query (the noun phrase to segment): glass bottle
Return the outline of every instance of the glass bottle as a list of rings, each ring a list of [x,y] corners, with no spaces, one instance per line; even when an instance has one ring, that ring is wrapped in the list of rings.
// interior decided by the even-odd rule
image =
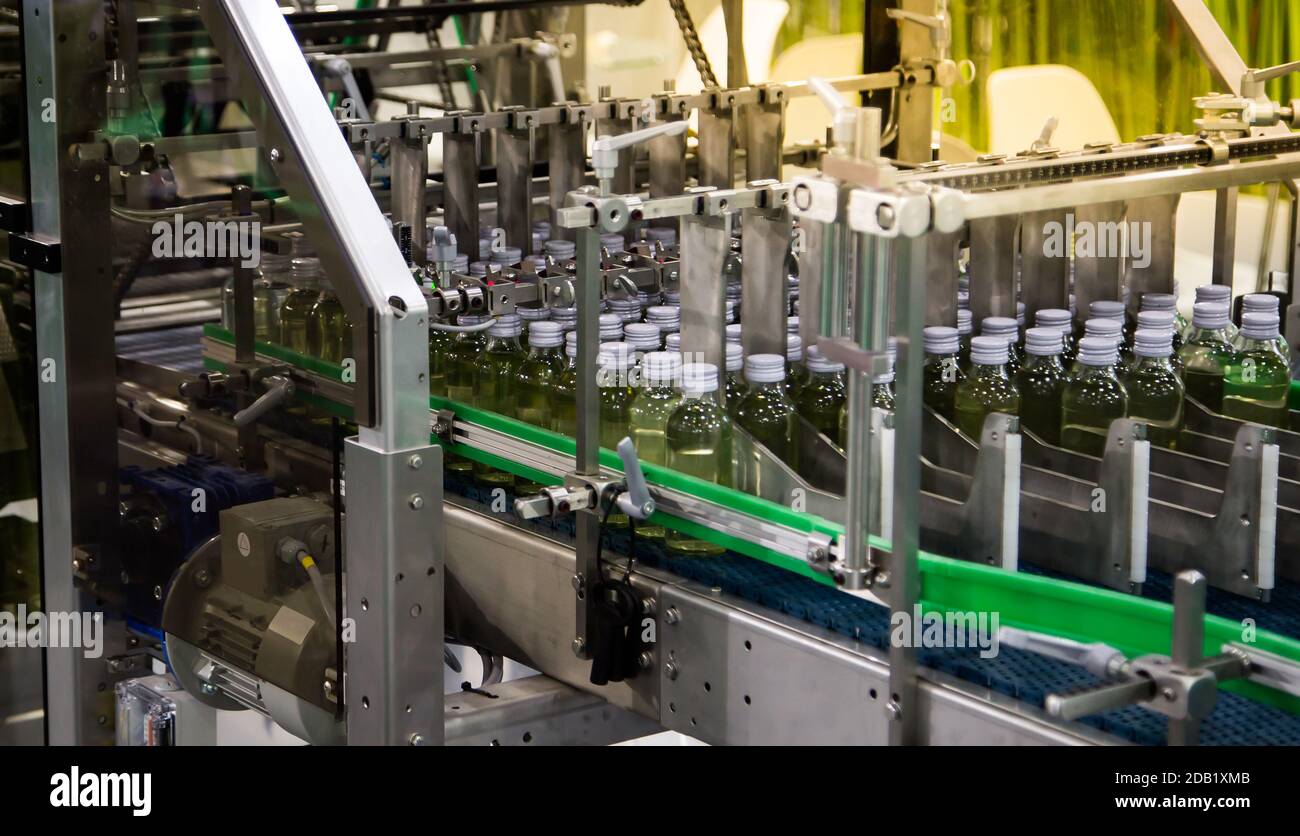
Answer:
[[[726,372],[723,385],[724,389],[724,401],[727,412],[734,419],[734,411],[748,391],[748,387],[743,374],[744,365],[743,348],[739,343],[732,343],[728,342],[725,347],[725,366]]]
[[[553,389],[554,399],[550,429],[572,439],[576,435],[577,343],[577,335],[575,331],[567,331],[565,335],[565,368],[555,381]]]
[[[1022,426],[1049,444],[1060,445],[1061,409],[1062,396],[1068,373],[1061,359],[1064,343],[1061,331],[1054,327],[1034,327],[1026,332],[1026,362],[1014,380],[1021,395],[1020,415]]]
[[[486,344],[478,359],[475,398],[477,407],[505,416],[514,417],[516,376],[527,356],[518,342],[523,325],[516,314],[506,314],[497,318],[488,329]],[[514,484],[514,475],[476,461],[472,470],[477,480],[491,486],[508,487]]]
[[[482,326],[490,320],[489,316],[462,314],[457,319],[457,325],[476,329],[458,333],[445,353],[444,370],[446,397],[451,401],[476,407],[476,381],[479,359],[485,349],[487,341],[486,331]],[[473,468],[470,460],[450,452],[445,457],[445,468],[448,472],[463,476],[469,475]]]
[[[447,370],[450,352],[456,340],[456,333],[435,326],[436,324],[431,317],[428,344],[429,380],[429,390],[431,395],[439,397],[447,397]]]
[[[963,373],[970,369],[970,343],[972,338],[973,322],[973,313],[968,309],[958,309],[957,314],[957,329],[959,337],[959,363]]]
[[[1173,318],[1174,327],[1173,348],[1175,356],[1183,344],[1183,336],[1189,326],[1177,308],[1177,296],[1172,293],[1144,293],[1141,298],[1141,305],[1139,314],[1149,311],[1156,312],[1168,312]],[[1139,328],[1143,327],[1139,324]]]
[[[1007,367],[1008,374],[1013,377],[1020,367],[1022,360],[1019,347],[1015,344],[1019,341],[1019,333],[1016,320],[1006,317],[986,317],[981,323],[981,336],[988,337],[999,337],[1009,344]]]
[[[1246,294],[1242,299],[1243,326],[1244,324],[1244,315],[1248,313],[1268,314],[1280,317],[1280,301],[1279,297],[1269,293]],[[1275,341],[1279,352],[1283,357],[1290,357],[1290,349],[1284,337],[1279,333]],[[1241,351],[1245,341],[1239,332],[1233,343],[1234,349]]]
[[[320,295],[308,313],[307,319],[308,353],[330,363],[340,364],[352,356],[352,327],[347,317],[341,301],[332,289],[328,279],[322,278]]]
[[[896,338],[890,337],[888,343],[887,351],[889,367],[888,372],[873,377],[872,384],[872,399],[873,407],[894,412],[896,400],[894,386],[897,351]],[[847,410],[845,414],[847,421]]]
[[[1232,294],[1230,286],[1215,284],[1201,285],[1195,289],[1195,302],[1193,306],[1193,322],[1186,329],[1183,335],[1184,343],[1188,340],[1196,329],[1195,322],[1195,304],[1205,303],[1221,305],[1229,310],[1229,320],[1225,328],[1228,344],[1231,345],[1237,336],[1238,329],[1231,321]]]
[[[1184,418],[1185,387],[1171,361],[1173,350],[1172,316],[1167,311],[1152,311],[1162,317],[1160,327],[1152,329],[1139,327],[1134,334],[1134,361],[1121,377],[1128,396],[1128,415],[1148,423],[1148,439],[1153,445],[1176,450]]]
[[[1279,319],[1277,314],[1252,312],[1243,314],[1243,323],[1239,335],[1240,348],[1224,369],[1222,414],[1243,420],[1287,429],[1289,423],[1288,404],[1290,381],[1288,357],[1278,350]]]
[[[1020,408],[1020,395],[1008,371],[1010,347],[1004,335],[975,337],[971,345],[971,367],[964,380],[960,381],[955,394],[954,405],[957,426],[965,434],[978,442],[981,438],[986,417],[994,412],[1018,416]]]
[[[1078,355],[1062,396],[1061,446],[1076,452],[1098,457],[1104,453],[1107,435],[1111,422],[1126,415],[1128,407],[1127,391],[1115,372],[1118,362],[1118,347],[1112,339],[1101,337],[1086,337],[1080,341]]]
[[[304,355],[308,354],[308,314],[320,295],[322,272],[319,260],[314,257],[302,255],[292,258],[291,275],[294,289],[286,298],[280,310],[280,344],[290,350]]]
[[[784,386],[786,360],[779,354],[754,354],[745,358],[744,371],[748,389],[734,411],[734,422],[749,433],[757,441],[792,468],[796,468],[795,425],[795,407],[786,394]]]
[[[554,388],[557,380],[566,372],[567,364],[563,353],[564,334],[559,324],[543,320],[531,322],[529,329],[531,336],[527,358],[520,365],[515,377],[514,386],[515,408],[514,415],[517,419],[536,426],[549,429],[554,425],[553,410],[556,401]]]
[[[1067,370],[1074,359],[1075,351],[1072,318],[1070,312],[1066,309],[1039,309],[1035,315],[1035,327],[1047,327],[1057,329],[1062,335],[1062,342],[1063,346],[1060,358],[1062,364]]]
[[[923,332],[925,359],[922,373],[923,381],[923,403],[949,421],[955,421],[955,396],[958,385],[965,377],[960,358],[960,339],[957,329],[945,326],[929,326]]]
[[[803,350],[802,339],[797,335],[787,334],[786,341],[786,376],[783,386],[787,395],[792,402],[796,401],[799,393],[807,378],[807,371],[803,361]]]
[[[1123,302],[1111,300],[1097,300],[1090,303],[1089,310],[1089,321],[1107,319],[1114,320],[1118,325],[1119,353],[1119,365],[1122,367],[1127,365],[1132,356],[1131,335],[1132,331],[1126,320],[1126,310]]]
[[[796,401],[797,412],[821,434],[843,448],[844,440],[840,430],[840,414],[846,400],[846,384],[843,364],[823,358],[815,345],[809,349],[807,360],[809,376]]]
[[[631,434],[640,460],[661,466],[667,464],[667,450],[665,444],[666,425],[669,417],[681,401],[680,386],[682,359],[680,354],[656,351],[645,355],[642,362],[644,384],[635,398],[629,412]]]
[[[1192,328],[1179,352],[1179,357],[1184,368],[1183,378],[1187,394],[1214,412],[1222,412],[1225,368],[1235,357],[1228,328],[1230,324],[1228,305],[1217,302],[1199,302],[1194,305]]]
[[[600,446],[615,451],[618,443],[630,434],[630,410],[636,394],[629,383],[635,360],[635,352],[630,344],[623,342],[608,342],[601,344],[598,357],[599,417],[599,430]]]
[[[1169,359],[1171,366],[1181,380],[1184,370],[1181,362],[1176,353],[1181,344],[1177,331],[1176,319],[1174,313],[1166,310],[1143,310],[1138,313],[1136,330],[1148,330],[1160,332],[1168,332],[1171,336],[1172,353]],[[1134,356],[1126,367],[1132,367],[1139,359],[1135,349]]]
[[[711,364],[686,364],[683,368],[683,399],[673,411],[667,422],[665,436],[669,467],[681,473],[718,484],[727,485],[731,482],[732,436],[730,421],[717,402],[716,393],[719,388],[718,368]],[[670,552],[684,556],[704,556],[721,554],[726,550],[711,542],[697,539],[670,529],[665,536],[665,546]]]

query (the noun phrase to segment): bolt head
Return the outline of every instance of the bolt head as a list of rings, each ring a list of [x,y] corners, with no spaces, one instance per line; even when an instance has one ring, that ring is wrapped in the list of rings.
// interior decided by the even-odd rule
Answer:
[[[415,733],[410,736],[409,743],[412,746],[421,746],[425,745],[426,741],[423,735],[419,733]]]
[[[576,637],[573,641],[571,645],[574,655],[579,658],[583,657],[586,651],[586,643],[584,638],[580,637]]]
[[[585,587],[585,578],[580,572],[571,576],[571,585],[575,592],[582,592]]]
[[[665,619],[668,624],[677,624],[681,619],[680,613],[676,607],[669,607],[665,613]]]
[[[279,163],[282,159],[282,155],[281,151],[277,148],[272,148],[269,152],[270,160],[274,163]]]
[[[670,681],[674,681],[678,678],[679,672],[677,664],[673,661],[670,661],[664,664],[664,674]]]
[[[421,510],[424,506],[424,498],[419,493],[411,495],[408,502],[409,506],[412,510]]]
[[[643,651],[638,657],[638,664],[641,669],[648,670],[653,665],[654,659],[652,654],[648,651]]]
[[[422,457],[417,454],[412,454],[408,460],[408,465],[412,470],[416,470],[420,469],[423,463]]]

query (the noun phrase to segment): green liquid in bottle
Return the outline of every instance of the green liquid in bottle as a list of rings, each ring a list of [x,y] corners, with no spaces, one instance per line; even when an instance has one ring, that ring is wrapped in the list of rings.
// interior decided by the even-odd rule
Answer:
[[[894,388],[894,376],[891,374],[886,377],[879,378],[873,381],[872,398],[873,407],[889,411],[894,411],[896,402],[896,396]]]
[[[735,422],[775,455],[792,468],[796,468],[795,423],[795,407],[786,395],[781,382],[752,383],[749,391],[741,400],[734,413]]]
[[[513,332],[507,335],[503,333],[489,333],[486,347],[478,359],[477,392],[477,406],[508,417],[515,417],[515,383],[517,374],[526,357],[518,341],[518,325],[516,320]],[[477,462],[473,466],[473,472],[476,479],[491,486],[507,487],[513,485],[514,477],[511,473]],[[493,326],[492,332],[496,332],[498,326]]]
[[[679,472],[714,483],[727,485],[731,482],[732,434],[729,419],[714,399],[714,392],[702,392],[697,395],[693,393],[678,405],[670,417],[666,427],[667,465]],[[669,551],[682,556],[711,556],[723,554],[725,550],[720,546],[711,542],[694,538],[680,532],[669,530],[665,536],[665,546]]]
[[[1014,379],[1021,396],[1020,415],[1022,426],[1049,444],[1060,445],[1061,411],[1062,396],[1068,374],[1061,361],[1060,355],[1039,355],[1029,354],[1025,364]]]
[[[341,364],[344,360],[352,357],[352,328],[340,300],[329,289],[324,289],[307,315],[307,333],[308,353],[330,363]]]
[[[1122,379],[1128,396],[1128,416],[1148,423],[1148,441],[1153,445],[1173,450],[1177,449],[1180,431],[1183,425],[1185,388],[1168,357],[1149,357],[1136,356]]]
[[[954,411],[957,427],[966,435],[977,442],[981,439],[985,418],[995,412],[1018,416],[1021,404],[1020,394],[1012,380],[1005,365],[989,365],[973,362],[970,370],[965,379],[958,384],[954,400]]]
[[[1242,351],[1231,359],[1225,368],[1223,387],[1222,413],[1233,418],[1285,429],[1289,426],[1288,402],[1290,381],[1288,361],[1279,352],[1275,342],[1246,338],[1242,344]]]
[[[734,418],[734,412],[748,391],[747,385],[740,370],[727,371],[724,378],[724,394],[727,413]]]
[[[577,382],[576,367],[570,363],[557,379],[553,387],[554,401],[552,408],[551,430],[571,438],[576,436],[576,392]]]
[[[297,288],[285,299],[280,312],[280,344],[292,351],[305,355],[309,354],[308,339],[308,314],[319,297],[319,290],[314,288]]]
[[[808,383],[804,386],[796,403],[798,414],[810,423],[821,434],[843,448],[844,441],[840,432],[839,417],[846,399],[846,386],[843,371],[811,371]]]
[[[681,394],[670,386],[653,386],[643,390],[635,399],[629,411],[629,421],[632,437],[640,460],[663,466],[667,463],[667,451],[665,437],[666,426],[669,418],[681,401]]]
[[[624,368],[603,367],[598,374],[599,396],[599,437],[601,447],[616,451],[619,442],[631,433],[630,415],[635,393],[628,383],[633,369],[630,364]],[[611,527],[623,528],[628,526],[628,516],[615,512],[608,515],[607,524]]]
[[[1222,412],[1224,391],[1224,370],[1236,355],[1223,329],[1194,328],[1190,337],[1178,352],[1178,356],[1184,368],[1183,376],[1187,395],[1197,400],[1213,412]]]
[[[1098,457],[1103,456],[1108,431],[1112,420],[1125,417],[1128,407],[1127,392],[1117,376],[1114,365],[1093,366],[1077,361],[1062,396],[1061,446],[1076,452]]]
[[[962,368],[961,361],[958,353],[948,355],[926,355],[923,371],[923,403],[949,421],[955,421],[955,400],[957,388],[966,375]]]
[[[487,339],[485,331],[459,333],[450,347],[445,353],[445,389],[447,399],[473,407],[477,405],[475,396],[478,361],[486,346]],[[461,475],[468,475],[474,469],[470,460],[449,452],[445,457],[445,470]],[[461,325],[479,324],[484,321],[481,317],[462,317],[457,322]]]
[[[451,332],[430,328],[428,346],[429,374],[429,389],[432,396],[445,397],[447,390],[446,378],[450,352],[455,340],[455,335]]]
[[[560,346],[548,347],[537,347],[530,350],[528,358],[520,365],[515,382],[515,415],[517,419],[536,426],[549,429],[553,426],[554,387],[556,382],[566,371],[566,365]]]

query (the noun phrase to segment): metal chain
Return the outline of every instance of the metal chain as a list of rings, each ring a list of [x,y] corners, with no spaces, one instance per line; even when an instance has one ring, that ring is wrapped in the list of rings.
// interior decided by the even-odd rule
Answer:
[[[715,89],[721,86],[713,72],[710,62],[684,0],[668,0],[674,13],[685,43],[706,89]]]

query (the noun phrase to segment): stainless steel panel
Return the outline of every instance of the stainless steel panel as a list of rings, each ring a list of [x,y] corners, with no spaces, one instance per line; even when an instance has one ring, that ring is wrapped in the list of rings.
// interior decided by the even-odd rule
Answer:
[[[478,146],[480,135],[477,131],[457,131],[443,134],[444,220],[449,229],[456,237],[458,251],[468,256],[472,262],[479,260],[479,175]]]
[[[684,216],[681,221],[681,351],[691,355],[692,361],[711,363],[725,369],[725,283],[723,268],[730,249],[731,231],[731,217],[729,213],[720,217]]]
[[[974,331],[978,335],[983,319],[992,316],[1015,318],[1016,313],[1015,268],[1018,216],[1010,215],[1002,217],[974,220],[969,225],[970,259],[970,300]]]
[[[786,262],[791,240],[791,219],[788,210],[745,209],[743,213],[745,240],[742,275],[741,318],[744,323],[741,336],[745,354],[765,353],[786,354],[788,281]]]

